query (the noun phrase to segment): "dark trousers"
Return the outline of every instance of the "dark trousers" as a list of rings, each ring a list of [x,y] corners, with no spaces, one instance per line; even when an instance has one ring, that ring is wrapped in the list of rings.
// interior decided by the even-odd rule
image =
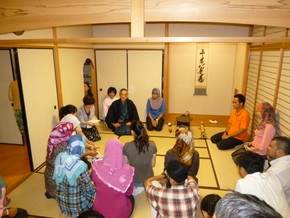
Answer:
[[[27,218],[28,216],[28,212],[26,210],[21,208],[17,208],[17,212],[15,216],[13,217],[16,218]],[[2,216],[5,217],[12,217],[10,216]]]
[[[131,127],[125,124],[128,122],[121,122],[120,124],[122,125],[114,129],[116,130],[114,131],[116,135],[120,136],[125,135],[130,135],[131,133]]]
[[[218,149],[223,150],[231,149],[240,144],[245,143],[241,140],[237,139],[233,137],[230,137],[226,139],[222,139],[222,134],[223,136],[224,132],[221,132],[216,134],[211,137],[211,142],[216,144],[218,148]]]
[[[151,121],[150,117],[147,116],[146,121],[147,130],[150,131],[154,130],[155,129],[157,131],[161,131],[163,127],[164,122],[164,118],[163,117],[158,120],[158,125],[155,127],[153,126]]]

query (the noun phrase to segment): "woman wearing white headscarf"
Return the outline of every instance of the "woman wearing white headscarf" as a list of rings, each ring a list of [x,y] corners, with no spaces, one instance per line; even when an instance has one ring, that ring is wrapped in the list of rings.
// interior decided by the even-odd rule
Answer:
[[[76,217],[82,212],[88,209],[92,208],[96,193],[95,188],[93,184],[89,173],[87,164],[81,160],[81,156],[85,150],[86,138],[80,135],[74,135],[69,138],[66,151],[59,154],[55,161],[55,168],[53,178],[56,181],[57,187],[56,199],[61,211],[64,216],[72,217]]]
[[[199,168],[199,154],[194,148],[194,143],[192,133],[189,131],[187,126],[182,125],[177,128],[176,133],[176,142],[173,148],[167,151],[165,158],[164,167],[165,171],[166,170],[169,162],[173,160],[178,160],[187,166],[188,170],[188,174],[197,180],[196,176],[198,172]]]
[[[146,111],[147,115],[146,122],[147,128],[150,132],[151,131],[155,129],[157,131],[161,131],[164,123],[165,106],[165,102],[163,98],[160,97],[160,90],[157,88],[153,88],[152,93],[152,97],[147,100]]]

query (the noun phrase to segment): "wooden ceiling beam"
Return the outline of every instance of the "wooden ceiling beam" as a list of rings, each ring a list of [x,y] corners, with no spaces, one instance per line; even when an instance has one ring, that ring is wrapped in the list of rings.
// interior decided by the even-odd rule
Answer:
[[[0,40],[0,45],[7,45],[11,44],[15,45],[26,44],[38,44],[36,45],[42,44],[57,43],[62,44],[60,43],[79,44],[118,44],[127,43],[125,44],[132,43],[187,43],[198,42],[235,43],[290,43],[290,37],[138,37],[130,38],[132,37],[121,38],[115,37],[113,38],[70,38],[48,39],[26,39],[4,40]]]
[[[85,0],[43,0],[39,1],[31,0],[1,0],[0,13],[0,34],[8,33],[25,30],[30,30],[64,26],[95,24],[116,23],[132,23],[132,35],[141,36],[144,23],[149,22],[194,22],[219,23],[274,26],[290,28],[290,0],[269,0],[265,1],[257,0],[179,0]]]

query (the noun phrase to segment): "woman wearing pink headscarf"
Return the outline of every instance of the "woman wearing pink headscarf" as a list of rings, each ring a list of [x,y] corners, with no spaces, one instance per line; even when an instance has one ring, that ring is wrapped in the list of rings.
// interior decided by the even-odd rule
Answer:
[[[246,147],[246,150],[248,150],[259,154],[265,157],[266,159],[266,155],[267,149],[276,133],[276,119],[275,110],[269,103],[265,102],[264,103],[258,104],[256,107],[256,114],[259,119],[260,117],[260,121],[254,133],[255,133],[253,141],[245,143]]]
[[[93,164],[92,169],[92,178],[95,184],[97,192],[93,207],[94,210],[99,212],[107,218],[128,218],[132,212],[134,207],[134,198],[132,194],[134,186],[133,180],[134,176],[134,168],[124,162],[123,155],[123,148],[120,140],[116,139],[110,139],[106,145],[105,152],[103,160],[97,161]]]

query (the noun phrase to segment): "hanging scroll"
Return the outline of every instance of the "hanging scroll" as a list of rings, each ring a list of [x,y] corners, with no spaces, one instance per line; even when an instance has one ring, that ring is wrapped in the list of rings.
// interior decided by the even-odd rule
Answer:
[[[207,82],[208,62],[208,43],[197,43],[196,58],[196,67],[197,65],[195,72],[195,82],[194,87],[195,85],[194,95],[207,95]]]

